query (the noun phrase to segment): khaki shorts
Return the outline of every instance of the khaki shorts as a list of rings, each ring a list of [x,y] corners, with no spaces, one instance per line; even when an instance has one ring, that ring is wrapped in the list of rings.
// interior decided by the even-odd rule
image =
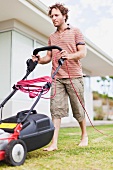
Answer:
[[[84,105],[84,89],[83,78],[81,77],[77,78],[73,78],[71,81],[72,81],[72,85],[71,83],[69,78],[57,79],[55,84],[55,79],[52,83],[51,93],[52,97],[55,93],[55,88],[56,90],[56,94],[54,98],[51,98],[50,105],[50,109],[52,118],[60,118],[67,117],[68,115],[69,109],[68,102],[68,98],[69,98],[72,110],[73,116],[79,122],[80,122],[84,119],[85,115],[85,112],[83,108],[80,103],[76,94],[77,91],[77,93],[83,105]],[[76,92],[74,90],[75,87],[76,91]],[[74,88],[72,87],[73,85],[74,87]]]

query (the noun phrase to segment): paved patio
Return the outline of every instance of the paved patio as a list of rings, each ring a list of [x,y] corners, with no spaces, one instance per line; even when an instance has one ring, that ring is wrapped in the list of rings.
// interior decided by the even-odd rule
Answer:
[[[96,121],[92,121],[92,125],[91,124],[90,122],[87,122],[87,126],[92,126],[93,125],[94,126],[103,125],[107,125],[112,124],[113,126],[113,121],[103,121],[105,120],[101,121],[100,120]],[[79,127],[79,125],[77,121],[73,122],[67,123],[61,123],[61,127]]]

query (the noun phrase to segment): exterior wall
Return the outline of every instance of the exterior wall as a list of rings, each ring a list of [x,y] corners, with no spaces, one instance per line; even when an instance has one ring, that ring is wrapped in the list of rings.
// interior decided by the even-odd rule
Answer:
[[[2,101],[4,97],[6,97],[9,91],[10,91],[11,79],[11,42],[12,44],[11,37],[11,31],[6,31],[8,32],[0,33],[0,102]],[[6,117],[9,113],[8,111],[12,111],[11,101],[7,104],[7,108],[2,109],[5,111],[5,112]]]
[[[47,37],[42,36],[42,35],[26,26],[25,25],[14,20],[10,20],[10,29],[8,27],[9,23],[5,22],[5,30],[4,29],[3,23],[2,28],[0,35],[0,67],[3,74],[0,74],[1,82],[2,82],[2,86],[0,86],[0,100],[3,101],[6,96],[12,91],[12,86],[18,81],[23,78],[26,72],[26,60],[31,57],[32,52],[34,48],[43,46],[47,45]],[[5,118],[9,116],[14,115],[18,112],[22,110],[28,110],[36,99],[30,99],[27,94],[17,91],[17,92],[9,101],[5,106],[3,110],[3,117]],[[38,65],[31,75],[27,78],[30,79],[47,75],[50,75],[51,71],[51,62],[50,64],[44,65]],[[91,114],[90,118],[92,119],[93,118],[92,113],[91,92],[89,84],[90,84],[89,80],[87,81],[85,77],[86,84],[85,82],[85,92],[86,108],[87,112]],[[35,108],[39,114],[40,113],[46,114],[50,116],[50,111],[49,100],[43,99],[42,97],[39,102]],[[69,117],[61,119],[63,123],[71,122],[74,122],[75,120],[72,115],[71,107],[70,106],[69,113]],[[48,94],[43,97],[48,97],[50,96],[50,92],[48,92]],[[44,55],[46,53],[41,51],[40,55]],[[10,31],[6,31],[6,29],[9,30]]]
[[[5,96],[10,89],[10,85],[11,79],[10,75],[11,71],[11,62],[10,64],[11,58],[11,42],[12,44],[11,39],[11,31],[7,31],[9,32],[0,33],[0,71],[1,69],[0,76],[0,81],[1,79],[0,88],[0,101],[3,97],[4,96]],[[4,90],[5,88],[5,92]]]
[[[86,117],[86,121],[89,122],[90,122],[90,119],[92,122],[94,114],[93,113],[93,99],[92,92],[91,88],[90,77],[85,77],[84,80],[85,81],[84,84],[84,88],[85,92],[84,90],[85,105],[86,113],[85,112]]]

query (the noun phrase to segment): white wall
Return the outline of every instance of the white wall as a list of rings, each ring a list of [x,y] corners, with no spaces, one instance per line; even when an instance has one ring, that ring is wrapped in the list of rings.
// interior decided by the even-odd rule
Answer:
[[[0,43],[0,49],[2,49],[2,51],[0,51],[0,56],[3,56],[0,63],[1,69],[3,74],[0,74],[2,82],[0,88],[0,100],[2,101],[10,94],[12,90],[12,86],[22,79],[26,73],[27,66],[26,63],[27,59],[31,58],[31,54],[32,54],[34,48],[44,46],[34,40],[24,35],[19,33],[15,31],[10,32],[2,33],[0,39],[2,43]],[[8,101],[3,110],[3,118],[10,117],[8,116],[14,115],[19,111],[28,109],[29,110],[36,99],[31,99],[28,94],[23,93],[19,91],[17,91],[13,97]],[[37,65],[37,66],[33,72],[28,76],[28,79],[31,79],[43,76],[50,76],[51,74],[51,63],[43,66],[41,65]],[[44,114],[50,115],[49,102],[51,100],[41,99],[40,100],[35,109],[37,109],[37,112],[42,113],[46,113]],[[50,97],[50,92],[48,92],[48,93],[45,97]],[[45,52],[40,52],[40,55],[45,55]],[[6,48],[7,50],[4,49]]]
[[[10,75],[11,71],[10,72],[11,68],[11,62],[10,64],[11,58],[11,31],[8,32],[0,33],[0,101],[3,97],[4,96],[5,96],[10,89],[10,81],[11,83],[10,77],[11,79]]]
[[[90,77],[85,77],[84,80],[84,91],[85,105],[86,112],[85,113],[86,117],[86,121],[90,123],[90,121],[94,120],[93,119],[93,115],[94,117],[93,112],[93,99],[91,87]]]
[[[10,91],[11,83],[11,42],[12,44],[11,37],[11,31],[6,31],[8,32],[0,33],[0,102],[4,102],[3,101],[8,95]],[[12,105],[10,100],[5,106],[7,106],[3,108],[3,112],[5,117],[7,117],[12,111]]]

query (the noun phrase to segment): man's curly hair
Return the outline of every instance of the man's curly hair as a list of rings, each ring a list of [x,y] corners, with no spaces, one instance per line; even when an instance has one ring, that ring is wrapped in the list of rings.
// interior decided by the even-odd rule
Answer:
[[[49,7],[48,16],[51,17],[51,13],[53,8],[58,9],[59,9],[63,16],[65,15],[66,16],[65,23],[67,21],[68,17],[68,12],[69,12],[68,8],[64,7],[64,5],[59,3],[56,3],[56,4]]]

